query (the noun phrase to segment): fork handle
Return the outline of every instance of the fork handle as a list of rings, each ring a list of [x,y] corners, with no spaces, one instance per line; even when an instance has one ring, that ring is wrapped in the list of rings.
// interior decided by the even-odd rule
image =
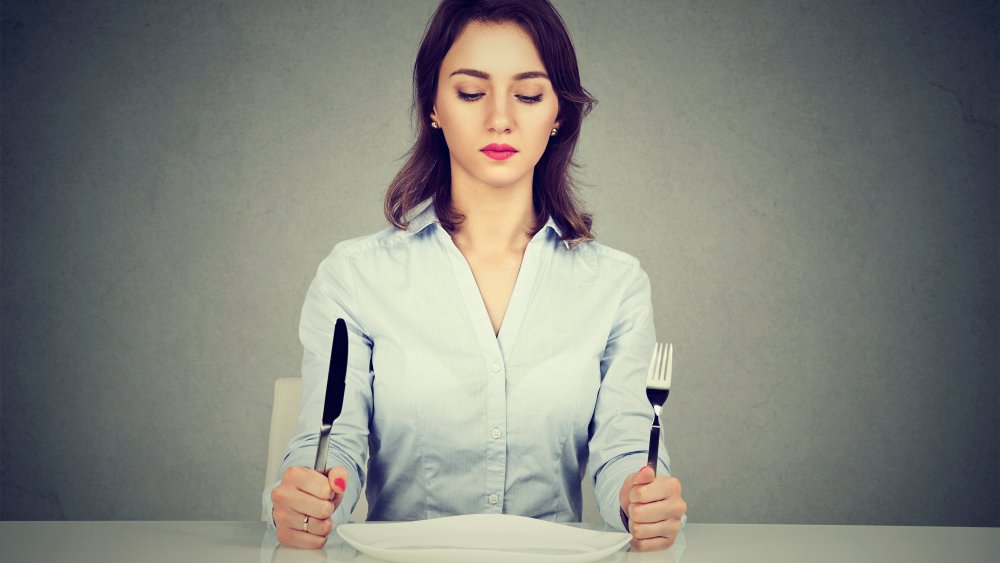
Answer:
[[[657,470],[658,448],[660,440],[659,439],[660,432],[659,417],[655,417],[650,432],[648,452],[648,459],[647,464],[653,471],[655,476]]]

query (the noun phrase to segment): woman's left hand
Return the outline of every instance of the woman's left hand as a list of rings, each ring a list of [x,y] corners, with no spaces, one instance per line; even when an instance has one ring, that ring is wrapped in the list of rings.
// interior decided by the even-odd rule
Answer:
[[[681,485],[679,480],[670,476],[656,476],[651,467],[644,466],[641,470],[628,476],[624,481],[620,494],[620,504],[629,520],[629,530],[633,537],[631,544],[632,548],[639,551],[648,551],[666,549],[672,546],[681,527],[681,518],[688,508],[681,496]]]

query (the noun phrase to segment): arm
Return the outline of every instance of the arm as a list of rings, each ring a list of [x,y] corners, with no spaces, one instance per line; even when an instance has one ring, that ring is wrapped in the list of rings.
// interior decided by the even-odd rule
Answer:
[[[587,469],[588,476],[594,483],[599,510],[606,524],[618,530],[627,531],[627,517],[622,512],[619,495],[625,479],[646,464],[649,432],[653,416],[652,409],[645,395],[645,380],[650,359],[656,339],[651,300],[650,282],[646,273],[635,262],[629,276],[601,362],[602,381],[591,426],[590,457]],[[659,475],[669,475],[669,457],[665,448],[660,444],[657,471]]]
[[[594,483],[599,510],[606,524],[618,530],[627,531],[622,521],[619,500],[620,487],[625,478],[645,463],[652,412],[644,393],[645,377],[655,340],[649,278],[636,262],[629,275],[601,361],[601,384],[591,426],[590,457],[587,469],[588,476]],[[660,471],[667,471],[668,460],[664,449],[660,448]]]
[[[364,482],[367,457],[369,422],[372,410],[372,374],[369,370],[373,345],[360,319],[352,263],[339,244],[321,264],[307,292],[300,319],[299,335],[304,351],[302,363],[302,393],[299,417],[293,437],[278,472],[279,477],[289,467],[298,466],[313,467],[318,443],[318,433],[324,401],[334,323],[338,317],[344,318],[348,328],[349,346],[347,376],[343,411],[332,427],[327,467],[344,466],[348,473],[347,486],[339,507],[332,516],[333,525],[346,522],[358,499]],[[272,513],[271,491],[280,484],[280,479],[264,489],[262,501],[266,512]]]

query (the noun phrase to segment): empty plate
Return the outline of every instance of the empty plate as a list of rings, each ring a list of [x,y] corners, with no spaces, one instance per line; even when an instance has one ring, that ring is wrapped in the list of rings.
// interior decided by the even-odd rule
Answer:
[[[590,530],[522,516],[499,514],[472,514],[408,522],[380,522],[343,524],[337,527],[337,533],[354,548],[369,556],[402,563],[466,563],[473,561],[479,563],[538,562],[543,561],[554,562],[579,563],[598,560],[614,553],[630,542],[631,535],[623,532],[609,532]]]

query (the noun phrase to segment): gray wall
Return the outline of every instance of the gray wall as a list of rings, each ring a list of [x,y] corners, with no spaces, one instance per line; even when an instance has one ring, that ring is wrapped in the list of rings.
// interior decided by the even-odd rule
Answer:
[[[578,158],[599,240],[640,257],[652,280],[658,337],[676,343],[675,388],[668,405],[666,439],[695,522],[1000,525],[998,386],[998,11],[996,2],[913,1],[625,2],[555,0],[577,45],[584,84],[601,102],[584,127]],[[258,519],[273,378],[296,374],[302,354],[295,329],[305,292],[318,264],[337,241],[382,229],[381,198],[411,141],[410,74],[418,42],[436,1],[381,2],[4,2],[2,10],[2,514],[3,519]]]

